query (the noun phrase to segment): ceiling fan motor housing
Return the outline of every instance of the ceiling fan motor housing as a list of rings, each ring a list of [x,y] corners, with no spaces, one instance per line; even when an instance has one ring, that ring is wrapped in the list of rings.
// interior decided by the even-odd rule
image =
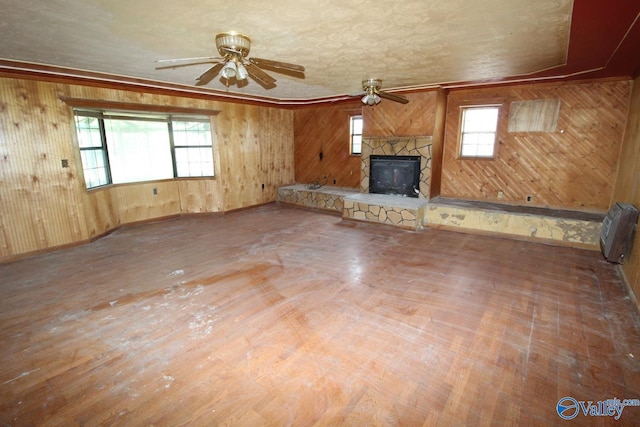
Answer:
[[[233,52],[238,52],[243,58],[247,56],[250,50],[251,40],[248,36],[241,34],[232,32],[218,33],[215,38],[217,50],[221,56],[226,56]]]
[[[372,79],[367,79],[362,81],[362,83],[363,89],[369,93],[377,93],[380,89],[382,84],[382,80],[381,79],[377,79],[371,78]]]

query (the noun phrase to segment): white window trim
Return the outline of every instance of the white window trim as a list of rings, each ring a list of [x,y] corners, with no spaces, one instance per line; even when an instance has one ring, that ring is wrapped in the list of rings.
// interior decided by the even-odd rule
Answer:
[[[355,156],[361,156],[362,152],[362,133],[358,134],[354,134],[353,129],[353,120],[359,118],[363,123],[363,118],[362,114],[353,114],[349,116],[349,129],[350,127],[349,136],[349,151],[350,155]],[[353,148],[354,146],[353,141],[355,136],[360,136],[360,152],[354,152]]]
[[[477,104],[473,105],[469,105],[461,106],[459,115],[460,119],[458,129],[458,158],[462,159],[479,160],[491,160],[496,157],[498,130],[500,122],[502,104]],[[464,123],[464,115],[466,110],[475,109],[478,108],[497,108],[497,115],[495,131],[493,132],[494,136],[491,155],[462,155],[463,149],[464,135],[463,131]]]

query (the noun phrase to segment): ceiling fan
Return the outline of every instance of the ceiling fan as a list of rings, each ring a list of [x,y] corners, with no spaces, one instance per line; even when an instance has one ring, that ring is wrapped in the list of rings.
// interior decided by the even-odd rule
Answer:
[[[382,98],[388,99],[392,101],[397,102],[404,104],[408,103],[410,101],[402,96],[393,94],[386,92],[381,91],[382,80],[370,78],[362,81],[363,90],[365,91],[363,96],[361,100],[365,104],[370,105],[374,105],[380,103]]]
[[[284,62],[252,57],[248,57],[252,40],[248,36],[232,32],[224,32],[216,35],[215,42],[220,57],[203,57],[157,60],[158,63],[169,63],[170,65],[156,67],[156,69],[174,68],[199,64],[211,63],[215,64],[196,78],[196,86],[206,85],[218,74],[227,81],[227,86],[231,81],[235,80],[239,86],[250,77],[267,90],[276,87],[276,79],[264,72],[263,68],[271,71],[285,74],[295,77],[304,77],[304,66]]]

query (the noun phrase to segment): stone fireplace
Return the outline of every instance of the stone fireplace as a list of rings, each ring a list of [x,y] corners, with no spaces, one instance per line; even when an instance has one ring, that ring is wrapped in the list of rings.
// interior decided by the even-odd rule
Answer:
[[[370,171],[369,192],[377,194],[400,195],[406,197],[411,197],[418,198],[420,188],[421,156],[390,156],[370,155]]]
[[[389,159],[389,156],[401,156],[398,158],[417,157],[420,159],[419,186],[419,192],[416,197],[423,199],[428,199],[430,193],[432,148],[432,139],[429,135],[422,137],[367,137],[363,138],[361,155],[362,163],[360,193],[370,193],[371,179],[371,160],[373,155],[376,158],[382,155]]]
[[[341,212],[343,218],[385,224],[411,230],[418,230],[424,227],[426,219],[426,210],[430,193],[432,148],[432,137],[364,137],[362,143],[360,189],[343,189],[325,186],[313,190],[301,184],[278,188],[278,201],[316,208]],[[384,180],[393,183],[403,175],[419,175],[419,192],[417,196],[407,197],[385,191],[375,194],[370,191],[370,168],[372,159],[381,157],[394,160],[413,159],[419,170],[408,173],[399,169],[391,169],[390,175]],[[413,190],[414,184],[412,180],[409,190]]]

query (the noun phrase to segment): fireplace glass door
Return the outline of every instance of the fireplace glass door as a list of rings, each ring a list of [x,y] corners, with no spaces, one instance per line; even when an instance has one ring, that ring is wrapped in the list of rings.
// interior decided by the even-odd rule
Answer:
[[[401,195],[407,197],[418,197],[420,192],[420,156],[388,156],[374,155],[370,157],[370,175],[369,189],[370,193]]]

